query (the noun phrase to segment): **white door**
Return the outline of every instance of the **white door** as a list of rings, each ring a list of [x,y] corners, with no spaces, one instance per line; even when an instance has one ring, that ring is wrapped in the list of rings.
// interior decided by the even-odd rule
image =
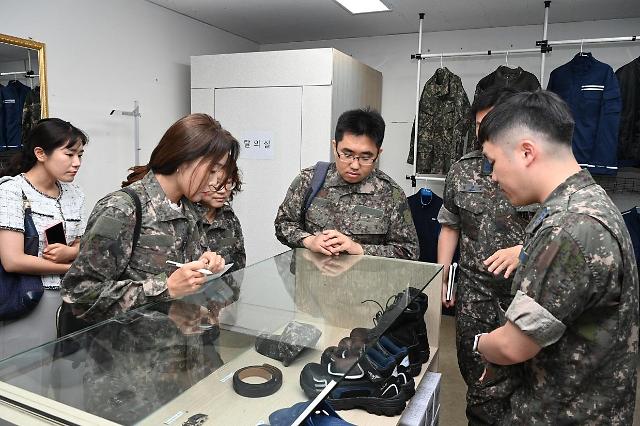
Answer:
[[[215,105],[215,118],[237,138],[241,146],[241,157],[238,164],[242,174],[243,185],[242,190],[233,200],[233,207],[241,223],[244,234],[248,265],[267,259],[288,249],[275,238],[274,220],[279,206],[283,200],[290,184],[300,171],[302,104],[302,87],[266,87],[264,88],[239,88],[215,89],[214,99]],[[268,148],[253,144],[263,144],[266,139],[270,141]],[[250,140],[251,147],[245,150],[245,140]]]

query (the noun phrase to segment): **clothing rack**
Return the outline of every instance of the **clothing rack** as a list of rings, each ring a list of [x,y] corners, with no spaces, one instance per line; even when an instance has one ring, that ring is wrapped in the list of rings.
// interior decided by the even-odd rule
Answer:
[[[438,58],[461,57],[483,56],[487,56],[503,54],[510,55],[508,54],[527,53],[539,53],[541,49],[539,48],[524,48],[522,49],[498,50],[470,51],[466,52],[433,53],[427,54],[417,54],[411,55],[411,59],[421,59]]]
[[[508,49],[491,49],[480,51],[437,53],[422,54],[422,44],[424,12],[419,13],[418,53],[410,55],[412,60],[417,60],[416,98],[415,107],[415,123],[413,151],[413,171],[412,175],[406,175],[406,179],[411,180],[412,187],[416,187],[417,180],[445,182],[445,176],[417,175],[417,157],[418,139],[420,88],[421,64],[422,60],[437,58],[441,59],[442,68],[442,58],[486,56],[505,54],[508,59],[508,54],[531,53],[541,53],[540,85],[544,88],[544,78],[546,53],[553,51],[553,46],[580,45],[582,50],[583,44],[591,44],[640,41],[640,35],[617,37],[557,40],[548,40],[548,28],[550,0],[545,0],[544,5],[543,39],[535,42],[536,48]]]
[[[26,78],[32,78],[39,77],[39,75],[34,73],[34,71],[19,71],[15,72],[0,72],[0,77],[9,76],[14,76],[20,74],[24,74],[25,79]]]
[[[640,41],[640,35],[631,35],[633,36],[615,37],[596,38],[588,39],[560,40],[554,41],[548,41],[548,46],[561,45],[570,45],[602,43],[619,42],[629,42]]]

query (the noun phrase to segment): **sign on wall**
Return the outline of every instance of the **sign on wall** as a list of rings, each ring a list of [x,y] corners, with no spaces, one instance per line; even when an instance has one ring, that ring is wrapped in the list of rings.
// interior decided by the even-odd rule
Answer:
[[[260,159],[271,160],[275,158],[274,147],[274,143],[273,132],[250,131],[242,134],[239,141],[241,146],[240,154],[240,158],[247,159]]]

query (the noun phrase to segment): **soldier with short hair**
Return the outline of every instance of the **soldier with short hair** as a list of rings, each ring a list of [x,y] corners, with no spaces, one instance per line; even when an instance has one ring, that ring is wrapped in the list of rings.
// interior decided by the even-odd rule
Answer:
[[[339,117],[332,146],[336,161],[330,164],[321,188],[305,211],[305,204],[316,168],[312,166],[302,171],[291,184],[284,200],[279,208],[275,222],[276,237],[284,244],[292,248],[301,247],[327,255],[337,255],[341,253],[359,254],[410,259],[418,259],[419,249],[417,235],[405,194],[395,181],[374,166],[383,151],[381,147],[384,136],[385,124],[379,113],[368,109],[346,111]]]
[[[505,195],[491,179],[490,165],[480,150],[476,149],[463,157],[451,167],[446,179],[442,206],[437,218],[442,226],[438,241],[438,263],[445,265],[442,287],[442,302],[447,307],[455,305],[457,357],[460,371],[467,385],[466,414],[470,425],[494,424],[508,411],[510,395],[518,384],[518,375],[514,368],[507,367],[497,370],[492,384],[480,384],[478,380],[484,369],[484,364],[480,356],[471,351],[471,344],[476,334],[490,331],[501,325],[502,306],[507,307],[512,300],[511,287],[512,274],[518,263],[518,255],[524,239],[524,230],[529,218],[529,212],[519,211],[509,203]],[[472,113],[475,117],[476,126],[479,126],[485,115],[502,99],[516,92],[512,89],[498,88],[478,94],[472,105]],[[459,245],[460,251],[459,266],[457,270],[457,295],[447,301],[448,268]]]
[[[488,334],[478,334],[474,341],[474,349],[489,362],[482,382],[492,381],[492,365],[523,364],[522,385],[512,394],[510,411],[503,424],[602,424],[629,425],[633,422],[636,388],[636,369],[638,350],[638,274],[631,240],[621,214],[602,188],[596,184],[588,171],[581,169],[572,152],[573,119],[567,105],[555,94],[545,91],[513,95],[495,107],[483,120],[479,131],[484,153],[493,165],[492,177],[500,186],[514,205],[542,202],[541,208],[526,229],[526,241],[520,255],[520,264],[513,280],[519,288],[506,313],[506,323]]]

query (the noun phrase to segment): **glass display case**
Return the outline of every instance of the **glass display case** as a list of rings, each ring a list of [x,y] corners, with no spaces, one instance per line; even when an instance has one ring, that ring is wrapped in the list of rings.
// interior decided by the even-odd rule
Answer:
[[[440,265],[368,256],[349,256],[327,257],[300,249],[287,252],[209,282],[198,292],[180,299],[156,302],[111,318],[84,318],[93,325],[65,337],[22,353],[0,362],[0,417],[18,423],[28,418],[29,423],[96,424],[136,424],[175,425],[192,424],[268,424],[271,412],[309,399],[301,387],[301,372],[307,363],[319,363],[324,349],[336,345],[355,328],[364,327],[370,345],[395,322],[416,295],[431,286],[439,314],[439,280],[433,280],[441,271]],[[274,383],[276,374],[259,379],[240,376],[243,396],[237,393],[235,372],[245,367],[269,364],[281,372],[280,383]]]

